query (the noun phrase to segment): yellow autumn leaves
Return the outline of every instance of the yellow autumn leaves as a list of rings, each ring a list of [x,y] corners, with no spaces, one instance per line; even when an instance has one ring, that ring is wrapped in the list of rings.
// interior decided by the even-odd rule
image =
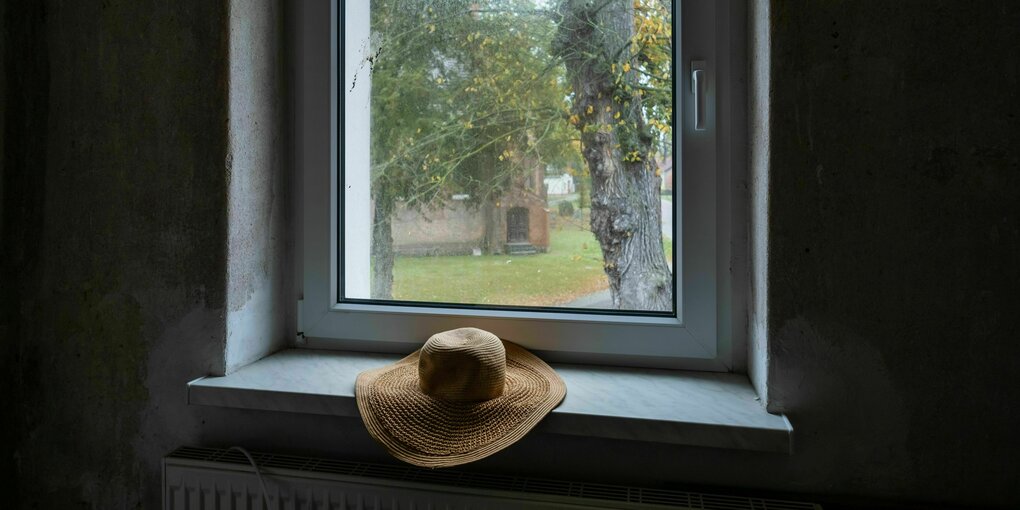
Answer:
[[[627,153],[622,159],[623,161],[628,162],[637,162],[642,161],[641,155],[638,151],[634,150]]]

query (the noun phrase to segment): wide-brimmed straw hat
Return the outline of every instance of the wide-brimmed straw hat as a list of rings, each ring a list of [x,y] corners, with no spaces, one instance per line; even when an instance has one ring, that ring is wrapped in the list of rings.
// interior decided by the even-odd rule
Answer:
[[[547,364],[520,346],[501,340],[493,334],[476,328],[463,328],[434,334],[422,348],[392,365],[366,371],[357,375],[356,400],[363,420],[371,436],[398,459],[423,467],[448,467],[481,459],[507,447],[522,437],[563,400],[567,391],[564,382]]]

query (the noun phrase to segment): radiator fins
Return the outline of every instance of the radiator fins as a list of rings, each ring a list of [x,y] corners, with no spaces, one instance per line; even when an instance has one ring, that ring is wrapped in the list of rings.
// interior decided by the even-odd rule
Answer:
[[[442,470],[430,470],[407,466],[388,465],[250,452],[266,477],[272,510],[419,510],[580,509],[585,508],[719,510],[822,510],[819,505],[805,502],[676,491]],[[164,510],[254,510],[263,508],[261,492],[256,477],[246,458],[236,450],[182,446],[164,458]]]

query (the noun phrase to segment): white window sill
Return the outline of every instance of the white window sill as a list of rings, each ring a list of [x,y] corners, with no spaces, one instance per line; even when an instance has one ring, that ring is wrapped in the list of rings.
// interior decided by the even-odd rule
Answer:
[[[792,426],[785,416],[768,414],[756,399],[756,394],[744,375],[557,364],[553,366],[567,384],[567,395],[563,403],[541,422],[535,430],[541,432],[757,451],[790,453],[792,445]],[[303,349],[288,349],[264,358],[224,377],[203,377],[188,383],[188,404],[340,416],[358,416],[354,393],[356,375],[361,371],[391,363],[401,357],[396,355]]]

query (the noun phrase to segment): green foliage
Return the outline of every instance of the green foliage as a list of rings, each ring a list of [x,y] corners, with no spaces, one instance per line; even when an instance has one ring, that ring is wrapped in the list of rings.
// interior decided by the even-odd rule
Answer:
[[[580,161],[575,146],[570,143],[573,133],[565,121],[565,100],[569,92],[562,67],[547,53],[556,25],[530,0],[475,1],[376,0],[371,3],[374,53],[372,76],[372,191],[375,198],[403,200],[411,208],[441,207],[452,193],[468,193],[474,202],[496,198],[509,188],[514,175],[538,165]]]
[[[570,121],[583,136],[602,133],[615,135],[616,143],[614,147],[623,162],[637,162],[655,157],[647,150],[650,144],[655,151],[668,153],[672,151],[673,101],[672,53],[673,49],[672,18],[672,2],[660,0],[633,0],[631,4],[618,4],[632,0],[607,0],[601,3],[589,3],[582,0],[561,0],[560,10],[565,17],[554,40],[554,53],[574,65],[570,76],[577,94],[571,104]],[[633,33],[621,39],[620,32],[612,32],[622,21],[632,24]],[[604,16],[598,11],[612,8],[619,17]],[[586,97],[578,91],[590,91],[592,97]]]
[[[590,175],[584,175],[576,180],[576,187],[578,194],[578,209],[589,209],[591,206],[591,201],[590,192],[591,186],[590,182],[591,180]]]
[[[372,0],[372,196],[387,203],[398,200],[416,209],[441,207],[453,193],[468,193],[474,203],[496,198],[509,188],[514,176],[537,165],[578,166],[586,173],[573,126],[582,131],[616,130],[623,160],[645,159],[638,137],[657,139],[662,150],[670,150],[672,122],[672,50],[671,3],[660,0],[632,0],[634,33],[625,47],[611,55],[592,55],[595,65],[614,81],[614,106],[599,112],[579,110],[559,55],[551,54],[557,30],[555,3],[532,0]]]
[[[565,200],[558,203],[558,212],[560,216],[567,217],[573,217],[575,210],[573,203],[570,201]]]
[[[650,131],[661,144],[671,143],[673,120],[673,94],[672,57],[673,43],[671,2],[664,2],[660,0],[634,0],[634,15],[635,33],[631,41],[631,49],[636,75],[631,76],[630,85],[638,91]]]

